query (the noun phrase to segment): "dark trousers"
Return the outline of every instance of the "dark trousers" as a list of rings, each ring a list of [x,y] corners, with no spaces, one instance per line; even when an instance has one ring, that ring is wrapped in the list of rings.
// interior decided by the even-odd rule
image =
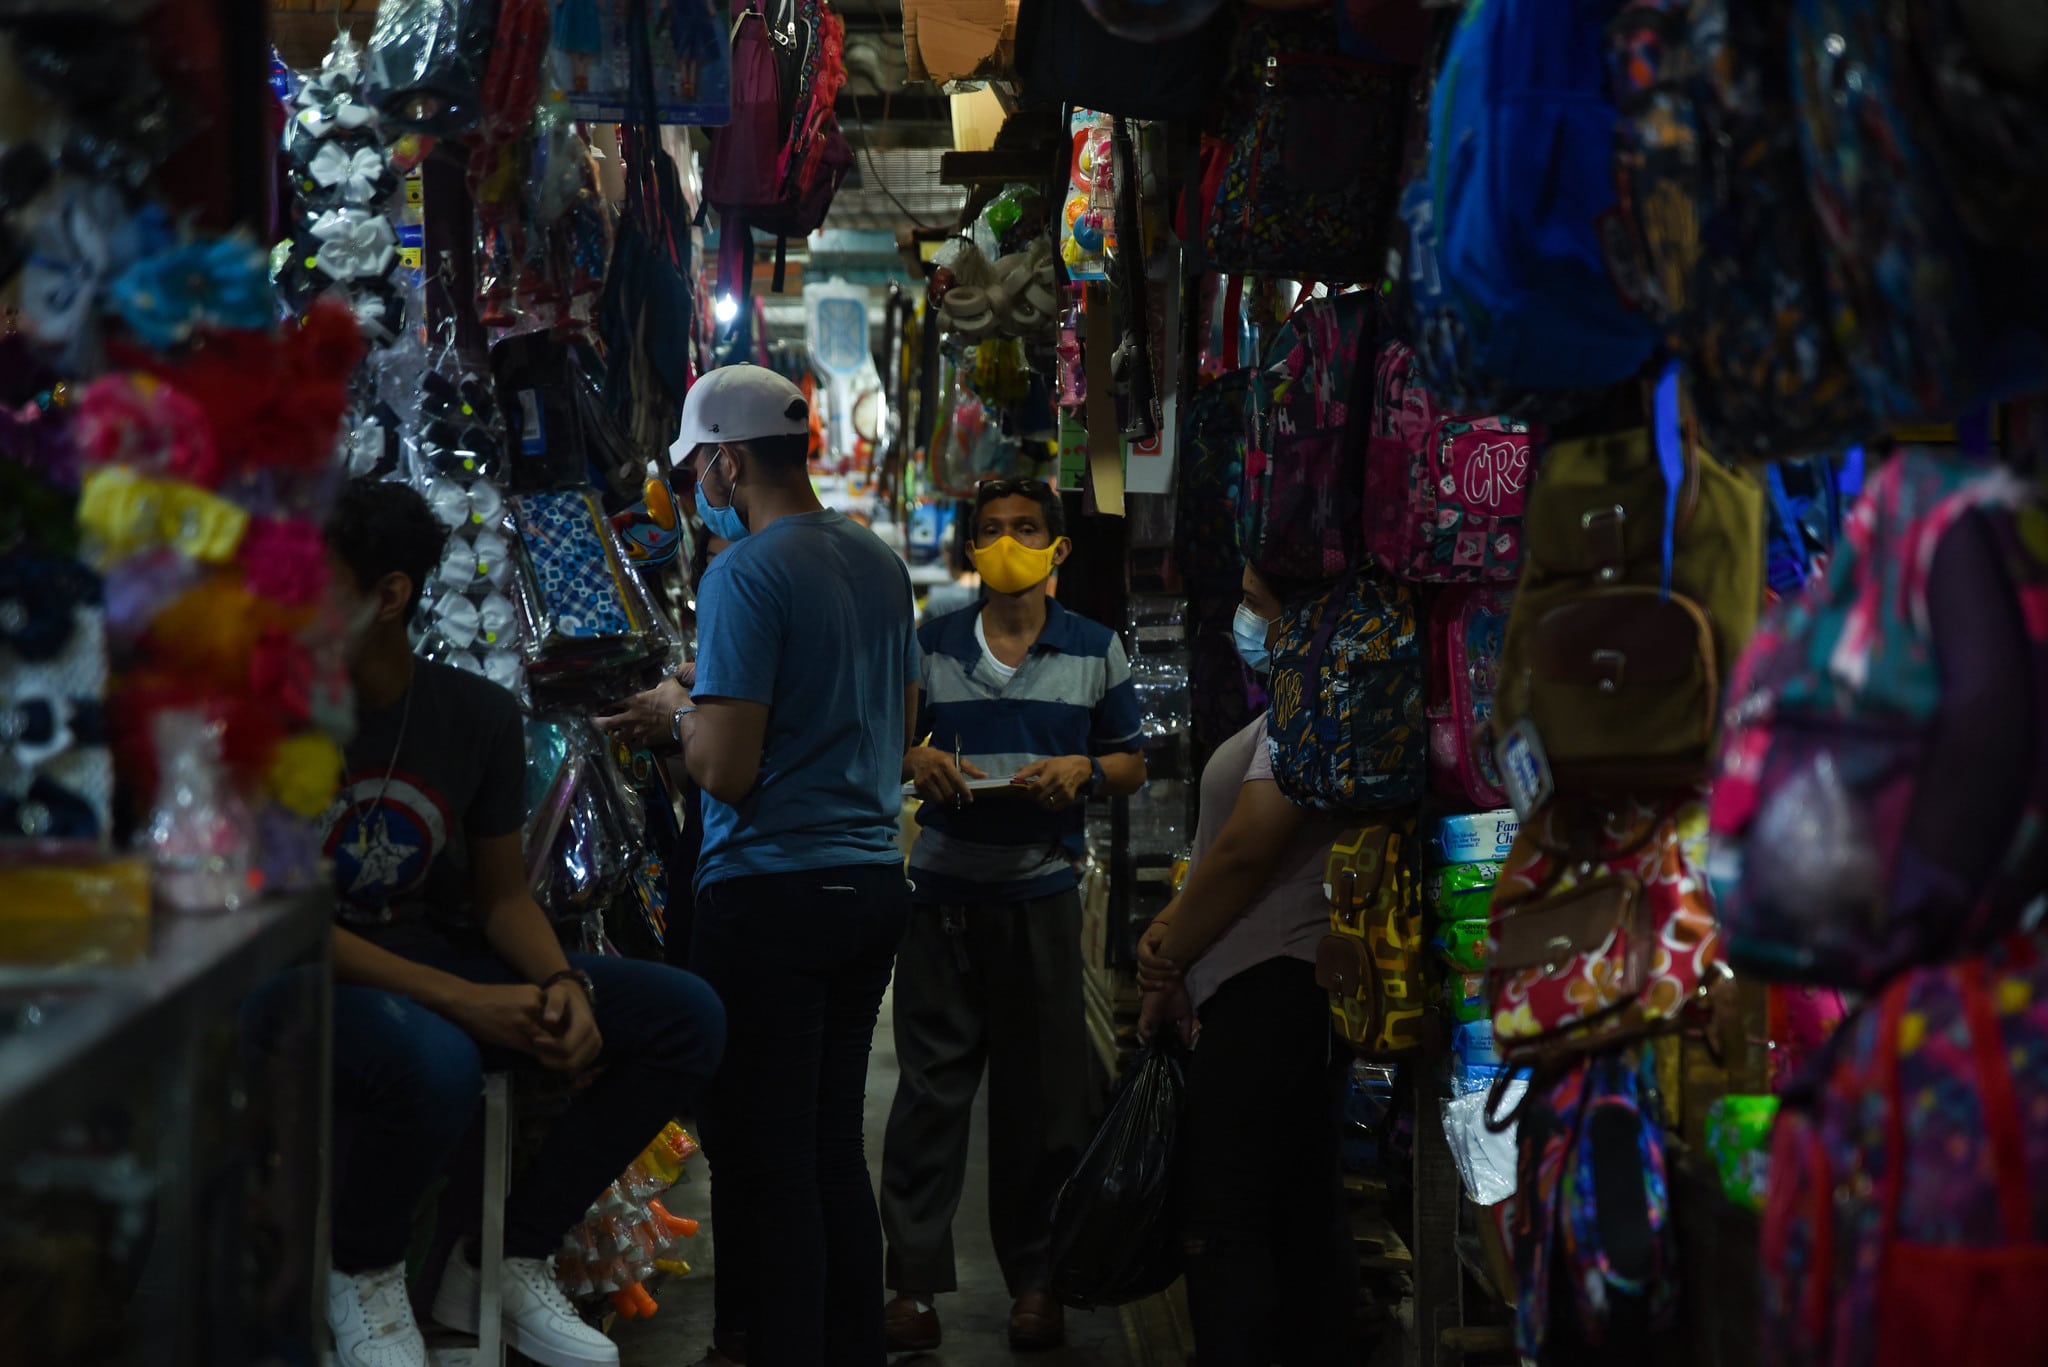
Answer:
[[[483,1070],[527,1065],[527,1056],[480,1046],[451,1021],[404,996],[339,984],[334,993],[334,1085],[337,1139],[333,1192],[333,1263],[339,1271],[362,1272],[404,1262],[417,1206],[478,1115]],[[545,1258],[669,1120],[690,1110],[719,1062],[725,1034],[721,1005],[700,979],[662,965],[613,958],[570,956],[597,986],[595,1017],[604,1045],[596,1080],[577,1093],[509,1194],[505,1249],[509,1256]],[[407,942],[405,955],[475,983],[514,984],[523,980],[498,958]]]
[[[882,1177],[882,1218],[889,1245],[888,1285],[899,1292],[937,1293],[957,1290],[952,1224],[964,1190],[973,1106],[986,1068],[989,1084],[988,1148],[990,1225],[998,1260],[1012,1296],[1046,1287],[1051,1205],[1091,1139],[1093,1111],[1082,988],[1079,893],[1071,890],[1032,901],[916,907],[897,962],[893,1020],[901,1076],[886,1135]]]
[[[708,1092],[700,1118],[712,1176],[712,1226],[718,1259],[717,1330],[724,1339],[744,1333],[749,1367],[880,1367],[885,1357],[882,1321],[882,1239],[864,1151],[863,1127],[866,1075],[873,1032],[908,913],[908,889],[900,863],[724,879],[699,891],[691,961],[727,1005],[729,1032],[725,1061]]]
[[[1317,985],[1312,964],[1285,958],[1265,962],[1231,978],[1200,1008],[1201,1034],[1190,1067],[1181,1139],[1188,1299],[1201,1367],[1350,1367],[1358,1271],[1342,1186],[1340,1139],[1349,1050],[1332,1035],[1327,993]]]

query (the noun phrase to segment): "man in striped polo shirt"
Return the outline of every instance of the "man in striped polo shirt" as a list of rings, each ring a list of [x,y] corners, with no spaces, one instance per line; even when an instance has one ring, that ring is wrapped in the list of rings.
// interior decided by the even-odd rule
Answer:
[[[923,801],[910,869],[915,907],[895,972],[894,1021],[901,1080],[886,1134],[881,1209],[889,1245],[887,1326],[892,1349],[929,1352],[941,1342],[934,1296],[957,1289],[951,1227],[964,1187],[971,1114],[985,1066],[990,1076],[990,1224],[998,1258],[1013,1299],[1010,1342],[1024,1350],[1058,1346],[1065,1333],[1060,1307],[1046,1292],[1051,1204],[1091,1138],[1078,885],[1087,798],[1131,794],[1145,782],[1140,719],[1127,656],[1116,634],[1049,599],[1048,579],[1069,552],[1059,495],[1042,480],[985,481],[977,490],[972,524],[974,559],[988,593],[980,604],[927,621],[918,632],[922,661],[917,737],[903,768]]]

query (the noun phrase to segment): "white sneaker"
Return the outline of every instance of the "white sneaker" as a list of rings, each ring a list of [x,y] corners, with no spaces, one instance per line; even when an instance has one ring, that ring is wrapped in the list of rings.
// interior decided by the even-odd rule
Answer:
[[[544,1367],[618,1367],[620,1360],[616,1343],[583,1320],[562,1289],[554,1273],[551,1260],[506,1257],[502,1263],[503,1326],[508,1344]],[[433,1308],[433,1318],[443,1326],[473,1335],[479,1331],[480,1274],[459,1245],[449,1258]]]
[[[329,1270],[327,1312],[335,1343],[336,1367],[429,1367],[426,1347],[409,1302],[405,1278],[405,1264],[353,1276]]]

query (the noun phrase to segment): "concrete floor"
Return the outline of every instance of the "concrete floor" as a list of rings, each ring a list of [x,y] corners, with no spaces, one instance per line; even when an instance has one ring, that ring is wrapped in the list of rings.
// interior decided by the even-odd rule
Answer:
[[[1014,1355],[1006,1343],[1009,1302],[987,1233],[985,1107],[977,1110],[967,1191],[955,1227],[962,1291],[939,1303],[947,1341],[939,1353],[899,1360],[906,1367],[991,1367],[1025,1362],[1038,1367],[1133,1367],[1119,1312],[1068,1313],[1069,1347],[1057,1353]],[[669,1209],[706,1221],[704,1232],[687,1247],[692,1277],[667,1284],[659,1293],[662,1311],[652,1320],[620,1325],[615,1331],[625,1367],[686,1367],[701,1360],[711,1335],[715,1248],[708,1220],[708,1170],[701,1156],[690,1163],[691,1183],[675,1193]],[[871,1173],[879,1170],[883,1129],[898,1080],[889,1005],[885,1000],[869,1074],[867,1097],[867,1148]]]

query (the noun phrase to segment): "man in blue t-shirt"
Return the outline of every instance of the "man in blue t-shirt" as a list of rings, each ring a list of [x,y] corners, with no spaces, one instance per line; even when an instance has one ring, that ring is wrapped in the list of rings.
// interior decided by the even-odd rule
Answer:
[[[991,1224],[998,1258],[1013,1298],[1010,1340],[1019,1349],[1053,1348],[1064,1338],[1063,1312],[1047,1292],[1050,1207],[1091,1136],[1078,879],[1086,798],[1128,795],[1145,782],[1139,713],[1125,650],[1114,633],[1048,598],[1049,577],[1068,552],[1060,497],[1043,480],[987,480],[977,490],[972,527],[975,561],[988,593],[982,603],[927,621],[919,632],[922,689],[914,733],[926,741],[906,756],[905,773],[924,800],[910,864],[915,908],[897,967],[894,1003],[900,1084],[886,1135],[881,1206],[889,1248],[888,1285],[897,1293],[884,1312],[892,1349],[931,1352],[941,1341],[934,1296],[956,1289],[951,1226],[963,1191],[971,1113],[985,1067],[990,1075]]]
[[[709,568],[697,593],[698,653],[691,690],[674,680],[628,702],[606,727],[638,741],[667,732],[705,796],[691,964],[727,1004],[729,1047],[703,1107],[704,1140],[713,1169],[714,1231],[721,1268],[720,1333],[743,1334],[751,1367],[814,1367],[827,1362],[881,1362],[882,1243],[861,1145],[866,1072],[875,1021],[910,910],[897,833],[902,765],[919,664],[907,567],[878,537],[818,503],[806,470],[809,406],[796,386],[765,368],[741,365],[708,372],[687,393],[678,444],[707,527],[732,543]]]

